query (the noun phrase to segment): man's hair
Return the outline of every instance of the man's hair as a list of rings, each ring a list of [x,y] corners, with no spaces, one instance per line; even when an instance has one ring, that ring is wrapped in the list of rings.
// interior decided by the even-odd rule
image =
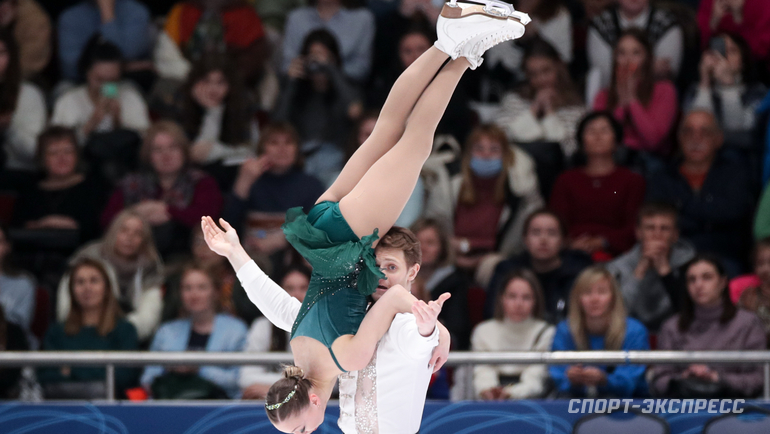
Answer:
[[[663,215],[671,217],[674,221],[674,225],[678,227],[678,221],[679,211],[674,205],[664,202],[647,202],[642,205],[638,213],[637,221],[637,225],[640,226],[643,219],[646,218]]]
[[[383,248],[399,250],[403,251],[407,266],[411,267],[416,264],[421,264],[422,258],[421,249],[419,241],[412,231],[404,227],[393,226],[379,241],[377,248]]]

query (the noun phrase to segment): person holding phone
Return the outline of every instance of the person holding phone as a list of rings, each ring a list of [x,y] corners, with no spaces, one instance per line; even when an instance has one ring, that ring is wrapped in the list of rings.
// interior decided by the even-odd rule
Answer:
[[[700,71],[700,82],[691,88],[685,100],[684,110],[701,109],[714,113],[725,132],[725,144],[743,149],[751,147],[753,143],[753,134],[756,123],[756,109],[767,91],[764,85],[757,80],[755,66],[749,45],[740,35],[728,33],[721,33],[711,39],[708,50],[702,56],[699,67]]]

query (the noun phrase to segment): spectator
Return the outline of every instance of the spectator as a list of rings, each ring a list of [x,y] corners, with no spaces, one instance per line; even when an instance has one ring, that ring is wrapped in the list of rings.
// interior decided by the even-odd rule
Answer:
[[[3,316],[6,321],[20,327],[28,337],[25,341],[35,348],[37,343],[31,334],[30,330],[36,303],[36,282],[32,276],[17,269],[13,263],[12,250],[12,245],[8,237],[7,228],[0,226],[0,308],[3,312]]]
[[[748,42],[755,60],[766,61],[770,52],[770,10],[764,0],[701,0],[698,10],[697,19],[700,30],[701,42],[704,48],[710,42],[712,35],[724,32],[738,34]]]
[[[416,286],[422,286],[431,300],[437,300],[441,294],[449,292],[453,297],[446,301],[439,315],[439,319],[448,329],[452,337],[453,348],[460,350],[467,350],[470,345],[471,323],[469,308],[468,291],[470,284],[465,274],[454,266],[452,252],[449,235],[439,222],[431,219],[420,219],[413,225],[412,230],[419,241],[422,257],[420,272],[417,277]]]
[[[757,79],[749,46],[743,38],[734,34],[723,33],[712,38],[713,47],[706,51],[700,59],[700,82],[690,90],[684,104],[684,110],[699,109],[712,112],[725,132],[725,144],[744,150],[752,150],[755,146],[756,111],[767,90]]]
[[[151,46],[150,29],[150,13],[146,6],[135,0],[103,0],[93,1],[85,0],[63,11],[58,20],[58,36],[60,69],[64,80],[75,81],[83,77],[84,71],[79,69],[79,62],[82,56],[86,54],[89,41],[98,35],[107,43],[113,44],[126,62],[126,70],[145,69],[151,67],[146,60],[150,53]]]
[[[679,239],[677,209],[670,204],[647,203],[640,208],[636,229],[637,243],[631,250],[607,264],[607,269],[615,278],[619,284],[629,315],[643,323],[650,332],[657,332],[663,322],[679,309],[682,295],[680,289],[680,268],[695,256],[695,249],[687,241]]]
[[[299,206],[308,211],[324,191],[323,185],[313,176],[302,171],[302,157],[300,153],[297,132],[287,123],[276,123],[266,128],[258,145],[259,157],[248,160],[242,165],[231,193],[228,194],[223,216],[230,224],[238,228],[249,227],[244,242],[251,252],[261,255],[272,255],[287,248],[288,244],[280,228],[287,210]]]
[[[748,249],[749,226],[754,204],[755,195],[751,176],[741,162],[728,159],[719,152],[724,139],[713,113],[695,109],[686,115],[679,130],[679,139],[683,158],[659,172],[651,175],[648,180],[647,199],[651,201],[666,202],[675,205],[680,213],[679,226],[682,236],[691,241],[699,252],[711,252],[719,255],[731,276],[739,275]]]
[[[5,152],[7,159],[5,167],[12,170],[32,171],[36,168],[34,159],[35,153],[36,137],[45,128],[47,113],[44,95],[36,86],[23,80],[22,73],[20,67],[18,47],[12,35],[5,30],[0,29],[0,132],[3,136],[3,147],[0,152]],[[1,20],[3,7],[6,3],[0,2],[0,18]]]
[[[149,351],[185,351],[236,352],[244,349],[247,330],[242,321],[228,315],[218,313],[218,283],[210,272],[199,266],[188,266],[182,274],[181,287],[182,305],[188,317],[163,324],[153,338]],[[147,366],[141,378],[141,383],[146,390],[151,390],[155,399],[188,399],[237,398],[241,395],[238,386],[239,366],[220,367],[214,366],[182,366],[165,368],[158,366]]]
[[[504,280],[495,302],[495,317],[482,323],[474,329],[472,337],[472,351],[550,351],[554,336],[555,328],[543,320],[544,308],[544,298],[542,289],[535,275],[527,270],[520,270],[509,274]],[[546,365],[477,365],[474,369],[474,379],[475,395],[484,400],[529,399],[543,398],[547,390],[546,383],[548,372]]]
[[[199,164],[209,164],[219,160],[230,165],[239,163],[253,154],[250,144],[258,138],[258,126],[253,118],[235,69],[224,57],[205,57],[194,66],[189,76],[184,91],[181,116],[179,120],[193,144],[190,151],[192,162]]]
[[[38,138],[37,155],[38,164],[43,168],[44,177],[21,196],[14,210],[14,220],[28,229],[66,229],[79,231],[80,244],[95,239],[100,235],[98,217],[105,205],[107,192],[103,187],[103,183],[94,177],[83,173],[76,133],[68,128],[57,126],[48,127]]]
[[[160,321],[162,306],[161,285],[163,281],[163,264],[153,243],[149,227],[137,212],[127,210],[118,215],[108,229],[103,239],[86,245],[73,255],[72,262],[76,262],[84,258],[102,260],[110,266],[115,276],[115,284],[111,288],[122,310],[127,313],[127,319],[135,328],[141,341],[147,340],[155,330]],[[57,300],[57,316],[59,321],[63,321],[70,310],[71,300],[70,295],[67,291],[67,283],[71,277],[65,275],[60,282]]]
[[[498,288],[503,288],[503,279],[509,274],[517,269],[525,268],[533,271],[544,291],[544,314],[547,321],[556,325],[567,316],[567,304],[569,293],[578,274],[592,264],[591,257],[582,251],[566,248],[566,230],[559,216],[549,210],[541,209],[531,213],[524,223],[523,236],[526,251],[498,263],[488,288],[485,309],[485,318],[493,317]]]
[[[272,325],[266,317],[258,317],[252,324],[249,330],[246,345],[244,351],[252,353],[277,352],[291,352],[290,342],[290,334]],[[284,376],[278,366],[243,366],[240,371],[238,382],[241,389],[243,399],[264,399],[269,389],[273,383]],[[281,280],[281,286],[291,296],[302,302],[307,292],[310,279],[311,270],[304,266],[296,266],[289,269]]]
[[[94,133],[107,133],[119,130],[125,130],[138,134],[148,128],[150,123],[147,107],[141,95],[131,84],[121,81],[123,72],[122,64],[124,59],[119,48],[98,35],[90,41],[84,52],[79,65],[85,78],[85,83],[66,92],[56,100],[50,124],[75,128],[81,145],[85,145]],[[104,138],[98,145],[106,146],[115,139]],[[123,0],[127,5],[132,0]]]
[[[354,89],[339,69],[341,62],[338,42],[328,30],[320,29],[308,34],[303,43],[300,56],[293,60],[287,74],[287,79],[274,114],[274,120],[288,122],[297,126],[302,142],[302,149],[305,154],[318,153],[326,158],[337,158],[351,129],[351,122],[360,115],[361,105]],[[344,162],[335,160],[338,166],[335,170],[340,170]]]
[[[525,220],[530,213],[543,205],[532,158],[515,146],[509,146],[505,134],[499,127],[487,124],[478,127],[472,131],[467,142],[461,164],[461,172],[450,179],[448,186],[436,186],[430,193],[424,216],[435,218],[452,230],[453,236],[452,245],[457,255],[456,264],[459,268],[475,269],[488,254],[497,253],[507,256],[522,249],[521,229]]]
[[[759,284],[752,285],[745,289],[740,295],[738,307],[754,313],[761,319],[766,335],[770,344],[770,238],[765,238],[757,241],[752,256],[754,268],[754,272]]]
[[[593,112],[585,117],[578,127],[577,136],[580,152],[585,158],[585,166],[566,171],[556,179],[550,201],[551,208],[566,223],[570,247],[604,258],[626,252],[634,243],[634,225],[639,208],[644,198],[645,182],[641,176],[617,165],[613,157],[622,137],[621,127],[608,112]]]
[[[123,319],[121,310],[115,297],[116,283],[107,266],[97,259],[89,258],[82,258],[73,264],[64,281],[64,285],[68,300],[73,300],[71,307],[67,304],[63,318],[48,329],[43,344],[43,351],[106,351],[138,351],[137,331],[130,321]],[[105,368],[63,366],[59,367],[38,368],[37,377],[44,389],[44,394],[47,399],[102,399],[106,397]],[[137,375],[136,368],[115,368],[115,389],[119,397],[124,396],[124,390],[135,383]]]
[[[647,53],[650,64],[650,72],[659,77],[675,78],[681,69],[684,50],[684,34],[675,14],[665,9],[650,4],[651,0],[619,0],[616,5],[610,6],[592,20],[589,27],[587,39],[587,51],[590,66],[593,72],[595,83],[590,83],[589,87],[595,84],[604,87],[611,84],[614,66],[617,61],[617,55],[613,58],[613,50],[628,30],[633,28],[642,29],[638,33],[644,36],[651,48]]]
[[[269,47],[262,21],[253,6],[242,0],[183,0],[174,5],[166,17],[165,27],[158,40],[154,55],[156,66],[161,76],[184,81],[192,65],[206,55],[226,55],[234,61],[241,76],[247,83],[259,77],[265,70],[266,63],[269,57]]]
[[[656,80],[654,73],[654,59],[651,47],[644,33],[638,29],[632,28],[622,32],[615,47],[612,74],[609,87],[604,89],[597,95],[593,106],[594,110],[608,110],[624,127],[624,144],[632,150],[648,152],[664,156],[669,150],[669,137],[674,127],[678,108],[677,95],[673,84],[667,80]]]
[[[573,33],[572,18],[563,0],[520,0],[517,9],[528,13],[532,19],[531,23],[527,25],[527,31],[524,39],[537,36],[541,40],[546,42],[556,50],[561,61],[568,65],[573,59]]]
[[[219,284],[220,304],[222,312],[241,318],[245,322],[250,322],[261,314],[254,304],[249,301],[247,296],[235,274],[235,270],[229,265],[226,258],[215,253],[207,246],[201,231],[193,231],[190,249],[191,256],[183,258],[176,264],[166,266],[166,276],[164,288],[162,322],[172,321],[183,316],[184,312],[181,299],[181,282],[183,266],[192,263],[209,271],[216,279]]]
[[[740,351],[763,350],[767,348],[766,338],[761,322],[756,315],[736,308],[731,301],[727,288],[727,276],[719,260],[711,256],[698,255],[685,266],[686,287],[682,310],[664,324],[658,339],[658,350],[708,351]],[[728,396],[755,397],[760,390],[762,383],[762,370],[760,366],[751,364],[735,365],[713,365],[693,364],[691,365],[658,365],[653,367],[651,385],[654,392],[660,395],[681,398],[719,398]]]
[[[304,42],[308,35],[315,30],[322,28],[332,33],[340,45],[338,58],[345,75],[361,83],[368,77],[370,70],[375,29],[374,15],[366,8],[350,9],[342,7],[342,0],[312,0],[309,7],[297,8],[289,14],[286,22],[283,46],[283,72],[288,73],[291,69],[292,64],[296,65],[295,59],[301,54]]]
[[[585,112],[581,99],[569,75],[566,65],[553,47],[542,41],[535,41],[524,56],[524,67],[527,78],[525,85],[517,92],[507,94],[502,100],[500,109],[494,122],[505,130],[509,139],[518,142],[559,142],[565,156],[570,157],[576,152],[575,128]]]
[[[2,0],[0,4],[0,25],[12,32],[19,49],[19,58],[22,77],[30,79],[39,75],[49,64],[52,52],[52,29],[51,20],[47,13],[36,0]]]
[[[0,304],[0,353],[4,351],[26,351],[30,349],[24,330],[19,326],[7,320],[4,313],[4,307]],[[5,368],[0,368],[0,399],[5,400],[18,400],[20,392],[20,381],[22,377],[22,368],[18,367],[9,367]]]
[[[189,154],[190,144],[182,129],[178,124],[168,121],[158,121],[145,134],[139,157],[146,168],[140,173],[129,175],[122,180],[113,193],[101,217],[101,225],[105,228],[122,209],[129,208],[138,214],[152,226],[156,245],[164,256],[172,253],[185,251],[189,245],[190,231],[199,227],[201,217],[207,215],[218,218],[222,207],[222,197],[215,180],[201,171],[192,167],[189,162]]]
[[[641,323],[627,316],[619,288],[611,274],[599,265],[585,270],[578,277],[570,294],[568,319],[559,323],[554,338],[552,351],[608,350],[612,351],[649,350],[648,333]],[[620,365],[616,367],[600,366],[586,366],[578,364],[569,366],[553,365],[548,368],[560,396],[591,397],[631,397],[645,394],[647,387],[644,377],[645,365]]]

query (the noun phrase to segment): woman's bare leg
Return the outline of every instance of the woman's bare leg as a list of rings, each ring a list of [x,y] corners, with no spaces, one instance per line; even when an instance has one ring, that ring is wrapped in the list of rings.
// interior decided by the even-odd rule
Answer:
[[[437,75],[420,97],[407,121],[405,132],[395,145],[373,164],[348,194],[340,200],[340,211],[358,238],[370,235],[375,229],[379,229],[380,234],[386,234],[401,213],[416,184],[423,165],[431,153],[435,130],[444,113],[455,89],[463,74],[470,65],[464,57],[448,63]]]
[[[399,77],[390,91],[379,116],[374,129],[369,138],[363,143],[346,164],[335,182],[317,201],[321,202],[326,200],[338,202],[351,191],[373,164],[396,144],[404,132],[407,119],[419,98],[449,57],[435,47],[431,47],[409,66]]]

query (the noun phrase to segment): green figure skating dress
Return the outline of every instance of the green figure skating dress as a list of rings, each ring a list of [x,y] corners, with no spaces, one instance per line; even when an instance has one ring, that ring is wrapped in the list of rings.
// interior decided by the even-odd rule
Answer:
[[[335,363],[344,372],[331,349],[334,340],[343,335],[356,333],[364,317],[368,303],[367,296],[375,291],[379,280],[384,276],[377,265],[372,245],[378,238],[378,231],[359,240],[342,215],[338,203],[326,201],[316,204],[306,216],[300,207],[287,210],[286,221],[282,227],[287,240],[310,264],[313,269],[307,293],[292,328],[291,337],[300,336],[311,337],[327,346]]]

